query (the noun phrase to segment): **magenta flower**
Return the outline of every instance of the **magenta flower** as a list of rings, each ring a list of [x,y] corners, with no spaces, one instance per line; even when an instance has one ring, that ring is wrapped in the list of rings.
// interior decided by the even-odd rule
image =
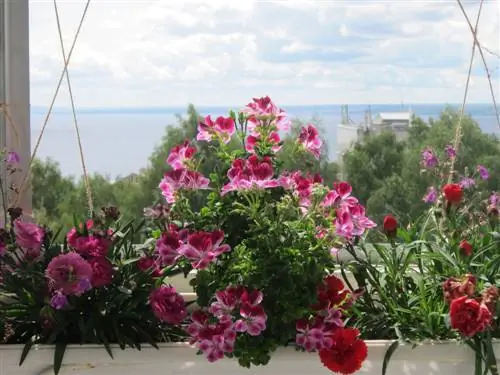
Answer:
[[[199,122],[198,128],[197,141],[210,141],[214,139],[218,139],[227,144],[229,142],[236,131],[236,127],[234,121],[231,117],[227,117],[227,118],[220,116],[214,121],[211,118],[211,116],[207,116],[203,121]]]
[[[448,158],[452,158],[456,157],[456,152],[455,148],[451,145],[447,145],[445,148],[445,151],[448,157]]]
[[[468,189],[474,187],[476,184],[475,180],[471,178],[467,177],[463,177],[459,183],[459,185],[464,189]]]
[[[300,347],[304,348],[306,351],[310,352],[327,348],[329,348],[333,345],[333,341],[330,332],[325,331],[324,326],[320,319],[316,319],[309,321],[305,319],[297,320],[296,327],[297,332],[296,337],[296,344]]]
[[[247,114],[249,116],[248,121],[248,129],[253,135],[260,134],[262,127],[271,127],[276,131],[282,130],[283,131],[289,130],[291,125],[291,121],[283,110],[278,108],[271,100],[268,96],[260,98],[256,98],[244,108],[242,112]]]
[[[421,161],[424,168],[433,168],[438,164],[438,160],[431,148],[425,148],[422,153],[421,156]]]
[[[363,235],[366,230],[374,228],[377,226],[376,223],[371,220],[366,216],[366,212],[365,207],[360,204],[357,204],[350,206],[346,209],[349,211],[354,226],[353,235],[355,236],[359,236]]]
[[[209,189],[210,180],[203,176],[200,172],[184,169],[178,169],[165,173],[164,178],[160,182],[159,187],[163,195],[168,203],[174,203],[176,198],[176,192],[182,189],[187,190]]]
[[[264,141],[261,140],[261,135],[257,134],[253,135],[253,134],[248,135],[245,142],[245,147],[248,152],[253,154],[256,152],[255,147],[260,143],[266,143],[271,146],[271,150],[275,153],[281,149],[281,144],[280,146],[281,138],[277,132],[273,131],[268,135],[266,140]]]
[[[44,230],[37,225],[32,223],[26,222],[21,221],[20,219],[16,219],[14,223],[14,231],[16,238],[16,243],[21,247],[27,249],[40,250],[43,240],[45,235]]]
[[[230,181],[221,189],[221,195],[224,195],[231,191],[244,191],[254,189],[262,189],[278,187],[280,182],[273,178],[274,174],[271,158],[267,157],[260,159],[255,155],[251,155],[248,159],[238,159],[234,160],[232,166],[229,170],[227,175]]]
[[[194,233],[188,236],[187,244],[181,246],[177,252],[190,260],[193,268],[198,269],[205,269],[210,263],[214,262],[219,255],[223,253],[231,250],[230,246],[226,244],[221,244],[224,238],[224,233],[218,229],[212,232],[206,232],[202,231]]]
[[[435,203],[438,197],[438,193],[436,189],[432,186],[428,188],[427,191],[422,200],[426,203]]]
[[[266,328],[267,315],[265,313],[263,308],[259,305],[253,305],[245,303],[241,305],[240,311],[241,319],[237,320],[234,325],[235,330],[238,332],[245,332],[252,336],[257,336],[261,334]]]
[[[493,206],[495,206],[500,205],[500,195],[497,194],[499,193],[493,192],[489,198],[489,203]]]
[[[80,295],[91,288],[92,268],[90,264],[86,261],[76,252],[64,253],[53,258],[47,267],[46,272],[46,276],[49,281],[49,285],[52,290],[59,290],[66,295]]]
[[[358,201],[355,197],[351,197],[352,189],[351,185],[347,182],[336,182],[334,185],[334,190],[330,190],[326,195],[322,203],[322,207],[350,207],[358,205]]]
[[[212,363],[220,359],[224,358],[224,353],[231,353],[234,349],[234,345],[236,337],[236,333],[233,328],[222,329],[218,327],[212,330],[216,332],[206,338],[201,339],[197,345],[199,350],[203,352],[208,361]]]
[[[477,170],[479,174],[481,179],[484,180],[488,180],[489,178],[489,172],[487,168],[482,165],[478,165],[477,168]]]
[[[210,315],[205,311],[201,310],[197,310],[192,313],[191,317],[192,323],[187,327],[187,331],[192,337],[190,343],[195,344],[200,351],[202,351],[209,362],[214,362],[224,357],[224,353],[233,353],[236,336],[232,321],[227,321],[216,323],[212,323],[210,320]]]
[[[151,276],[155,278],[160,277],[161,277],[163,273],[158,262],[154,257],[144,256],[137,261],[137,266],[141,271],[146,272],[151,272]]]
[[[68,304],[68,300],[66,296],[60,291],[56,291],[51,298],[50,302],[50,306],[57,310],[61,310],[62,309]]]
[[[303,146],[305,150],[312,154],[316,159],[320,158],[321,151],[321,147],[323,142],[319,135],[318,130],[312,125],[310,124],[305,127],[302,127],[299,134],[298,143]]]
[[[114,271],[113,266],[105,257],[95,257],[88,260],[88,261],[92,268],[93,273],[92,274],[91,283],[94,288],[102,287],[111,283],[113,279],[113,275]]]
[[[6,155],[5,162],[8,164],[18,164],[20,161],[20,157],[18,153],[14,151],[8,151]]]
[[[161,264],[165,266],[170,266],[176,263],[176,261],[182,256],[179,252],[179,248],[183,243],[180,239],[178,233],[173,231],[169,231],[167,232],[163,232],[161,236],[156,243],[156,252],[161,260]]]
[[[191,160],[196,152],[196,148],[193,147],[187,139],[182,144],[178,145],[171,149],[166,162],[175,170],[179,169],[183,169],[187,167],[186,163]]]
[[[151,307],[156,317],[161,321],[173,324],[177,324],[183,321],[187,315],[187,311],[185,305],[184,300],[180,294],[176,292],[175,288],[170,286],[162,285],[162,286],[152,291],[149,298]]]
[[[224,290],[220,290],[215,293],[216,299],[211,305],[208,311],[213,315],[218,318],[220,322],[232,321],[232,313],[240,302],[241,297],[243,290],[241,287],[229,287]]]

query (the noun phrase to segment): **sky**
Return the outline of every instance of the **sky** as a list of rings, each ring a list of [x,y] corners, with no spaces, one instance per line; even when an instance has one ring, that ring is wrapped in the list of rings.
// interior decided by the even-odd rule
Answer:
[[[292,0],[270,1],[235,0],[92,0],[69,66],[73,92],[78,107],[157,107],[184,106],[188,103],[206,106],[244,105],[254,96],[270,95],[275,102],[290,105],[374,103],[456,103],[462,101],[473,40],[467,24],[455,0],[347,0]],[[50,103],[63,68],[63,64],[53,0],[30,0],[31,103],[35,106],[46,106]],[[500,0],[486,0],[480,17],[478,39],[484,47],[500,55]],[[69,50],[87,0],[57,0],[66,54]],[[476,54],[468,102],[491,102],[485,71],[478,53]],[[499,58],[484,50],[492,77],[495,93],[500,97]],[[479,0],[462,0],[471,21],[475,22]],[[55,106],[70,107],[68,88],[64,84]]]

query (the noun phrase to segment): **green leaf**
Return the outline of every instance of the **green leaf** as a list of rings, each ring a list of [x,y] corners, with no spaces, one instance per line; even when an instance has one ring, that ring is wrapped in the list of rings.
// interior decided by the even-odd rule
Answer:
[[[387,369],[390,359],[396,350],[399,346],[399,341],[396,340],[389,346],[385,353],[383,361],[382,371],[382,375],[385,375],[387,370]]]
[[[55,347],[54,358],[54,375],[58,375],[62,365],[62,363],[67,346],[67,343],[63,342],[58,342]]]
[[[24,362],[32,347],[34,342],[32,338],[30,338],[28,342],[24,345],[21,355],[19,363],[19,366],[21,366]]]

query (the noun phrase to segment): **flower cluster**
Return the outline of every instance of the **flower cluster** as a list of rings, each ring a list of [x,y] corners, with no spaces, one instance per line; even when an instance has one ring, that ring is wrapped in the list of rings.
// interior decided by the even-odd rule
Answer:
[[[257,290],[249,291],[243,286],[230,286],[223,290],[217,291],[215,295],[215,300],[207,310],[197,310],[192,313],[192,323],[188,326],[187,331],[191,337],[191,343],[196,345],[199,350],[203,352],[207,359],[211,362],[224,358],[225,353],[233,353],[235,343],[238,334],[247,334],[251,336],[259,336],[266,328],[267,316],[261,304],[263,299],[263,293]]]
[[[98,288],[106,286],[112,282],[114,270],[112,264],[107,258],[108,252],[112,244],[112,229],[104,229],[92,220],[88,220],[85,225],[81,224],[78,231],[75,227],[69,231],[66,237],[68,245],[72,251],[58,255],[51,260],[48,265],[45,273],[52,293],[51,306],[58,310],[64,308],[68,302],[67,296],[73,295],[79,296],[92,288]]]
[[[473,275],[467,274],[461,280],[454,278],[449,278],[443,285],[443,293],[446,301],[450,306],[450,319],[451,327],[459,332],[466,337],[472,337],[478,333],[485,331],[491,325],[493,316],[496,312],[496,303],[498,299],[498,291],[495,285],[485,288],[479,296],[476,296],[476,286],[477,280]]]
[[[268,363],[270,352],[280,345],[296,338],[297,344],[307,350],[319,350],[322,363],[334,372],[351,373],[359,369],[366,356],[366,346],[355,329],[344,327],[345,314],[357,295],[345,289],[341,280],[333,276],[324,277],[334,271],[336,254],[344,245],[351,244],[377,225],[367,217],[365,208],[352,194],[352,186],[346,182],[339,182],[327,187],[322,177],[308,170],[292,171],[283,169],[278,157],[283,150],[309,154],[320,164],[323,142],[317,129],[311,123],[301,127],[292,142],[285,143],[280,137],[292,126],[288,115],[267,97],[255,98],[238,113],[230,112],[228,117],[220,116],[213,120],[211,116],[200,118],[196,142],[210,142],[208,149],[217,157],[216,166],[202,167],[211,174],[207,178],[196,168],[211,157],[205,154],[207,147],[200,147],[191,139],[171,149],[166,161],[170,169],[158,185],[167,204],[147,210],[148,216],[155,219],[158,228],[151,253],[144,255],[137,264],[141,269],[159,277],[163,268],[178,265],[186,272],[196,270],[196,276],[192,283],[197,296],[198,309],[191,314],[187,330],[193,342],[211,363],[227,356],[235,356],[244,365]],[[160,290],[151,295],[151,306],[161,321],[180,322],[186,315],[169,285]],[[315,315],[303,320],[303,312],[309,309]],[[286,288],[287,297],[278,296],[279,288]],[[164,294],[162,305],[156,299]],[[197,195],[196,190],[209,190]]]
[[[346,328],[343,320],[347,309],[352,305],[357,295],[346,289],[342,281],[334,275],[328,275],[317,289],[317,302],[311,307],[315,312],[314,316],[307,319],[298,320],[296,327],[297,331],[296,340],[297,345],[308,351],[319,351],[319,355],[322,362],[331,371],[343,374],[350,374],[359,370],[367,355],[367,347],[363,340],[359,339],[359,330],[351,328]]]

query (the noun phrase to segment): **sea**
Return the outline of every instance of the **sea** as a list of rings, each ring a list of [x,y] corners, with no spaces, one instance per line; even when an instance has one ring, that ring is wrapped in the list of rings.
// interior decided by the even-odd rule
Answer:
[[[160,144],[168,126],[175,126],[178,116],[186,113],[186,108],[116,108],[80,109],[77,114],[87,169],[91,173],[99,173],[112,180],[137,172],[148,165],[148,159],[155,147]],[[49,158],[57,162],[63,174],[78,177],[82,176],[82,171],[72,113],[66,109],[56,109],[50,116],[36,155],[42,159]],[[292,117],[307,121],[313,119],[319,121],[332,161],[336,157],[336,128],[341,118],[341,105],[333,105],[290,106],[282,108]],[[460,108],[460,105],[433,104],[397,105],[382,104],[376,105],[371,104],[370,108],[373,116],[381,112],[391,112],[411,109],[418,116],[424,119],[437,118],[446,107]],[[493,106],[488,104],[469,104],[466,108],[466,113],[472,116],[484,132],[500,134]],[[31,141],[33,149],[47,113],[44,108],[34,107],[31,114]],[[361,123],[368,108],[367,104],[348,105],[349,115],[354,122]],[[202,115],[225,115],[231,106],[225,107],[196,107]]]

